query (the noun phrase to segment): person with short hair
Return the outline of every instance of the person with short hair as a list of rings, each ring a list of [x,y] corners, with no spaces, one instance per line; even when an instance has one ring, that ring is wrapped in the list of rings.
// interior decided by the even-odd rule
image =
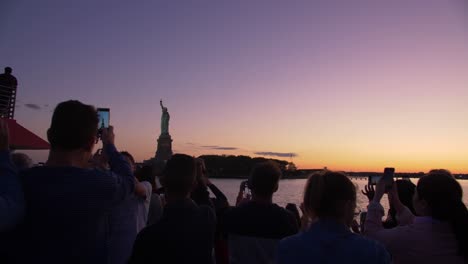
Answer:
[[[237,206],[227,211],[224,217],[223,226],[224,231],[228,236],[229,263],[272,263],[276,260],[277,247],[279,240],[297,233],[298,231],[298,224],[293,214],[285,209],[273,203],[273,195],[278,189],[282,172],[276,163],[269,161],[255,165],[248,180],[248,185],[251,190],[252,196],[250,201],[244,201]]]
[[[168,160],[161,180],[165,190],[165,195],[166,205],[161,219],[156,223],[143,229],[137,237],[129,263],[213,263],[213,252],[214,236],[216,224],[216,218],[214,213],[210,207],[206,206],[199,206],[190,199],[190,192],[195,187],[196,167],[194,158],[183,154],[175,154]]]
[[[97,141],[98,127],[98,116],[95,107],[76,101],[67,101],[58,104],[54,111],[50,127],[47,133],[51,148],[45,166],[32,168],[23,172],[21,176],[27,205],[25,219],[19,231],[20,242],[18,251],[27,253],[18,255],[18,263],[107,263],[109,255],[108,247],[109,217],[112,208],[120,204],[134,192],[134,178],[129,164],[117,150],[114,144],[115,138],[112,126],[102,131],[103,151],[108,158],[111,170],[107,171],[89,168],[89,162],[91,158],[93,149]]]
[[[304,232],[284,239],[280,241],[278,263],[290,263],[294,264],[309,263],[354,263],[358,264],[367,263],[390,263],[390,257],[384,247],[378,243],[351,232],[350,227],[353,220],[356,204],[356,190],[354,185],[348,177],[343,173],[327,171],[312,174],[308,179],[305,187],[303,205],[305,215],[308,219],[310,224]]]
[[[386,190],[385,181],[379,181],[376,187],[374,198],[368,207],[367,218],[365,224],[365,234],[369,237],[377,240],[384,244],[392,255],[395,263],[448,263],[455,264],[468,263],[468,210],[462,200],[463,196],[463,188],[448,170],[433,170],[419,179],[413,198],[413,204],[417,217],[400,201],[396,183],[388,192],[389,198],[395,206],[399,226],[391,229],[384,229],[382,225],[383,208],[380,201]]]

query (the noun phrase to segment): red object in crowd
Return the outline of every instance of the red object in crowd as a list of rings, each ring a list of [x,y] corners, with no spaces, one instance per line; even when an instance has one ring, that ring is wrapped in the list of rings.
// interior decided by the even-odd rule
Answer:
[[[49,149],[50,147],[49,143],[30,131],[19,124],[14,119],[0,118],[8,124],[9,132],[10,149],[15,150],[36,150]]]

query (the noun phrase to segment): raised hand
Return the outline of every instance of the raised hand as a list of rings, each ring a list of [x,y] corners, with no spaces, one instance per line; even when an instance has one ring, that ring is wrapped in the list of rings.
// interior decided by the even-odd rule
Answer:
[[[250,201],[251,199],[250,195],[246,194],[245,191],[245,190],[247,186],[248,181],[243,181],[242,183],[241,181],[239,192],[236,201],[236,206],[237,206],[243,203]]]
[[[366,185],[364,189],[366,190],[361,190],[362,193],[368,198],[369,202],[373,199],[375,194],[375,190],[373,185]]]
[[[240,185],[239,193],[240,192],[242,192],[242,194],[245,190],[247,186],[248,182],[249,181],[242,181]]]
[[[373,200],[375,202],[380,203],[380,202],[382,198],[385,193],[386,187],[386,182],[381,178],[377,184],[376,185],[375,190],[375,194]]]
[[[113,145],[115,141],[115,136],[113,131],[113,127],[111,126],[107,127],[109,128],[103,128],[102,133],[102,141],[104,145],[112,144]]]
[[[393,188],[389,189],[388,194],[389,202],[391,207],[393,206],[397,212],[397,213],[402,211],[404,206],[400,200],[399,198],[397,186],[396,182],[393,183]]]

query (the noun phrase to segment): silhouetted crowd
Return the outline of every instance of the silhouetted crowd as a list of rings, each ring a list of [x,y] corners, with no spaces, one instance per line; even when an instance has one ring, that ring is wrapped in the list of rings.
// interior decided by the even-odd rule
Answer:
[[[44,166],[31,167],[32,161],[23,153],[10,154],[8,128],[0,119],[0,263],[266,263],[360,263],[468,263],[468,210],[462,201],[463,189],[447,170],[434,170],[421,177],[416,185],[404,180],[398,180],[389,189],[381,179],[375,186],[368,185],[363,192],[369,199],[368,211],[360,215],[360,224],[356,220],[356,187],[344,173],[324,170],[309,177],[304,188],[303,203],[297,208],[293,203],[283,208],[273,202],[273,195],[278,189],[282,172],[274,162],[257,163],[247,181],[241,183],[235,206],[230,206],[226,196],[208,178],[203,160],[182,154],[175,154],[167,162],[159,178],[162,187],[158,185],[152,166],[136,167],[131,153],[117,151],[114,131],[111,126],[98,132],[98,117],[95,107],[76,101],[66,101],[56,106],[47,135],[51,147],[47,161]],[[386,218],[381,202],[385,192],[388,196],[390,208]],[[95,144],[102,139],[103,149],[94,152]]]

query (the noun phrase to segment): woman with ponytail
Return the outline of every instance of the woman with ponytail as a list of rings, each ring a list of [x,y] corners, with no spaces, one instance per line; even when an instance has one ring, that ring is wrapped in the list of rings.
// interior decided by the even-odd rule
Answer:
[[[305,187],[303,204],[304,212],[308,225],[302,233],[284,239],[280,242],[278,254],[278,263],[298,264],[307,263],[336,263],[361,264],[365,263],[382,264],[390,263],[390,256],[381,244],[351,232],[350,227],[353,220],[356,206],[356,188],[349,178],[343,173],[327,171],[310,175]]]
[[[414,208],[418,217],[414,216],[409,209],[400,202],[395,184],[388,193],[390,200],[394,204],[400,226],[392,229],[383,229],[381,220],[383,215],[383,210],[380,201],[385,191],[385,182],[378,182],[375,195],[369,206],[365,228],[366,235],[383,243],[392,255],[395,263],[427,263],[468,263],[468,210],[462,201],[463,193],[461,186],[448,170],[433,170],[419,179],[413,199]]]

